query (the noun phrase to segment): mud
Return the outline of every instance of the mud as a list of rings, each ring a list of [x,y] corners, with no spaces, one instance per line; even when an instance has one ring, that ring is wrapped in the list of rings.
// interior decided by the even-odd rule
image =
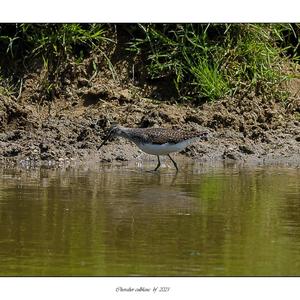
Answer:
[[[5,164],[16,164],[24,166],[56,166],[89,161],[110,163],[136,160],[137,159],[147,160],[156,158],[143,153],[131,142],[119,138],[103,146],[99,152],[97,147],[103,139],[108,129],[114,122],[131,127],[164,127],[191,130],[206,130],[210,133],[208,141],[198,142],[175,155],[203,161],[216,161],[225,160],[259,162],[277,162],[282,161],[300,164],[300,110],[299,81],[292,84],[296,92],[286,104],[273,100],[266,96],[249,95],[241,92],[233,98],[224,99],[218,102],[196,105],[162,101],[150,98],[154,91],[145,87],[138,87],[128,83],[125,85],[100,73],[92,79],[77,70],[75,75],[64,81],[63,93],[50,102],[44,101],[39,102],[38,93],[34,83],[39,78],[36,74],[25,78],[21,94],[17,98],[0,95],[0,163]]]

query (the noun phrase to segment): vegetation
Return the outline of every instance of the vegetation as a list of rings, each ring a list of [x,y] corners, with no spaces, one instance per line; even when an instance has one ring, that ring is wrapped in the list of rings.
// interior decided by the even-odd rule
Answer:
[[[21,79],[24,73],[29,71],[33,72],[42,65],[43,69],[43,75],[41,80],[42,88],[49,99],[53,95],[53,89],[56,88],[60,81],[60,76],[64,70],[68,61],[73,57],[79,63],[93,51],[97,51],[102,44],[109,40],[105,35],[105,30],[103,25],[97,24],[20,24],[10,25],[0,25],[0,54],[2,58],[0,61],[2,68],[2,76],[9,77],[11,82],[15,82]]]
[[[124,59],[131,55],[136,58],[137,65],[149,80],[164,81],[168,82],[179,100],[195,100],[199,102],[216,100],[228,95],[234,95],[241,92],[245,93],[253,92],[283,99],[285,95],[282,83],[289,78],[292,63],[299,63],[300,49],[300,24],[135,24],[127,25],[121,24],[115,26],[117,33],[121,30],[126,35]],[[121,34],[115,34],[110,25],[92,24],[1,24],[0,29],[0,93],[16,93],[24,74],[43,68],[43,75],[41,79],[41,91],[50,99],[55,96],[55,91],[61,86],[61,77],[69,61],[80,63],[94,52],[102,57],[113,73],[110,53],[107,46],[114,43],[118,46]],[[93,66],[97,69],[96,62]],[[121,42],[124,43],[124,35]]]
[[[131,44],[131,49],[137,53],[143,54],[147,62],[147,69],[151,78],[168,78],[173,81],[180,97],[189,99],[210,100],[215,100],[228,94],[232,95],[241,90],[253,90],[257,93],[277,94],[280,90],[280,83],[287,78],[287,73],[284,68],[287,64],[287,59],[299,61],[300,45],[300,25],[282,24],[219,24],[215,25],[211,24],[174,24],[160,25],[139,25],[145,36],[134,40]]]

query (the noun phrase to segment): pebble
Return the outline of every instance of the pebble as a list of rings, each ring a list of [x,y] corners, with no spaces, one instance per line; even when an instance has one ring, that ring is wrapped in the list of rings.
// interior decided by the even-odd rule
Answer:
[[[240,151],[247,154],[253,154],[255,153],[253,149],[249,145],[243,144],[245,145],[240,145],[239,148]]]

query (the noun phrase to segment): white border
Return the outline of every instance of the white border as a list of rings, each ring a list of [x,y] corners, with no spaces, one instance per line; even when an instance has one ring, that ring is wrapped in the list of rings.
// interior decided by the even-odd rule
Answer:
[[[278,278],[274,277],[256,278],[232,278],[228,277],[224,278],[213,278],[177,277],[173,278],[165,277],[144,278],[121,277],[99,278],[95,277],[87,278],[57,278],[59,277],[47,278],[38,277],[36,278],[1,278],[0,281],[1,298],[6,299],[38,300],[68,299],[77,300],[87,299],[91,300],[108,299],[133,299],[137,298],[156,299],[187,299],[191,300],[208,299],[227,299],[234,300],[273,299],[271,300],[294,299],[299,293],[299,288],[300,278]],[[170,287],[170,292],[153,292],[152,288],[161,287]],[[133,288],[132,292],[127,291],[119,292],[120,287],[126,289]],[[147,289],[151,289],[151,292],[141,291],[141,288]]]
[[[130,22],[257,22],[300,22],[300,1],[292,0],[280,1],[276,0],[217,0],[153,0],[149,1],[137,0],[106,0],[65,1],[61,0],[44,1],[40,0],[1,1],[0,22],[4,23],[27,22],[97,22],[101,23]],[[2,299],[40,299],[70,299],[74,300],[81,299],[130,299],[139,297],[151,299],[231,299],[250,299],[294,299],[299,292],[299,278],[173,278],[166,277],[162,278],[129,278],[8,278],[2,277],[0,281],[0,294]],[[144,287],[169,286],[170,292],[163,294],[152,294],[137,292],[131,294],[116,292],[116,288],[120,286]]]
[[[299,13],[300,9],[299,0],[287,0],[283,1],[275,0],[188,0],[152,0],[148,1],[138,0],[89,0],[81,1],[75,0],[71,1],[55,0],[50,1],[36,0],[10,0],[8,1],[2,1],[0,12],[0,22],[89,22],[111,23],[120,22],[226,22],[300,22],[300,17]]]

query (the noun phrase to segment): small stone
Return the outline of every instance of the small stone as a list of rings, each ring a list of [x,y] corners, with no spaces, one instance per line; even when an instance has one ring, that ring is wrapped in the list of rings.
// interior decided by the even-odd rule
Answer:
[[[9,148],[5,151],[7,152],[4,152],[4,156],[9,157],[13,157],[18,155],[21,151],[18,147],[15,147],[13,146]]]
[[[151,127],[152,127],[157,124],[157,119],[154,117],[150,117],[146,115],[147,116],[143,116],[140,122],[140,127],[144,128]]]
[[[89,83],[88,79],[81,77],[79,79],[78,77],[78,82],[80,86],[88,86],[89,84]]]
[[[7,134],[4,133],[0,133],[0,141],[6,141],[8,138]]]
[[[253,149],[248,145],[240,145],[239,148],[240,151],[246,154],[253,154],[255,153]]]
[[[204,123],[204,119],[200,116],[194,115],[188,115],[187,117],[186,115],[185,121],[187,122],[191,122],[201,125]]]
[[[117,155],[115,159],[118,161],[127,161],[127,160],[124,156],[120,155]]]
[[[99,161],[104,162],[112,162],[112,158],[103,158]]]
[[[41,153],[47,152],[49,150],[49,146],[46,144],[42,143],[41,142],[39,146]]]
[[[228,159],[237,160],[241,159],[241,154],[239,152],[232,148],[229,148],[225,150],[222,156],[224,160],[225,159]]]

